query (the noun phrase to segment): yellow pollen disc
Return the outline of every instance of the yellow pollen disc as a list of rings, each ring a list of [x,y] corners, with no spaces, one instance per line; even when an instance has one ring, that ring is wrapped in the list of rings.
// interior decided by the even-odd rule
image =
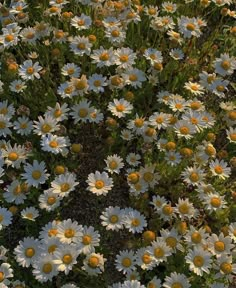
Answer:
[[[48,232],[48,236],[51,237],[56,236],[58,232],[57,229],[50,229]]]
[[[51,125],[47,124],[43,124],[41,128],[41,130],[43,133],[47,133],[51,131],[52,128]]]
[[[154,174],[151,172],[145,172],[143,176],[143,178],[147,183],[148,181],[148,183],[153,181],[154,177]]]
[[[69,264],[71,263],[73,259],[71,255],[69,254],[65,254],[62,259],[63,263],[68,265]]]
[[[111,78],[111,84],[115,86],[119,86],[122,82],[122,80],[119,76],[115,76]]]
[[[60,39],[64,37],[64,32],[62,31],[56,31],[55,34],[55,38]]]
[[[181,283],[177,282],[176,282],[172,284],[171,288],[183,288],[183,285]]]
[[[165,119],[161,116],[160,116],[155,119],[157,124],[162,124],[164,120]]]
[[[105,52],[101,54],[99,58],[101,61],[107,61],[109,58],[109,54]]]
[[[56,249],[58,246],[56,245],[52,245],[48,247],[48,253],[54,253]]]
[[[154,249],[154,254],[156,258],[162,258],[164,256],[164,252],[162,248],[159,247]]]
[[[5,279],[5,276],[3,272],[1,270],[0,272],[0,283],[4,281],[3,280]]]
[[[230,111],[229,113],[228,111],[228,116],[230,120],[235,121],[236,119],[236,111]]]
[[[77,21],[77,23],[79,26],[83,26],[85,23],[85,22],[82,18],[81,20]]]
[[[152,282],[148,283],[148,284],[147,288],[156,288],[157,287],[156,284],[155,284]]]
[[[97,180],[95,183],[96,190],[97,189],[102,189],[105,185],[104,181],[100,180]]]
[[[181,134],[185,135],[189,134],[190,131],[188,127],[184,126],[179,129]]]
[[[93,83],[95,87],[100,87],[101,85],[101,81],[99,80],[95,80]]]
[[[193,110],[198,110],[201,106],[202,105],[198,102],[193,102],[190,104],[190,108]]]
[[[8,155],[8,159],[11,161],[16,161],[19,157],[19,155],[15,152],[10,152]]]
[[[172,207],[169,205],[164,205],[162,209],[162,212],[166,215],[168,216],[172,214],[173,212],[173,207]]]
[[[214,244],[214,246],[215,250],[219,252],[223,252],[225,250],[225,246],[224,242],[220,241],[216,241]]]
[[[156,13],[156,9],[152,8],[149,8],[148,10],[148,14],[151,15],[155,15]]]
[[[191,119],[191,123],[195,125],[199,124],[198,123],[198,119],[193,117]]]
[[[92,238],[90,235],[84,235],[82,239],[82,243],[85,245],[87,245],[91,244]]]
[[[191,89],[194,91],[198,91],[199,89],[197,85],[196,84],[192,84],[194,85],[191,85]]]
[[[79,43],[77,46],[78,49],[81,50],[85,50],[86,48],[86,47],[85,43]]]
[[[58,8],[54,6],[52,7],[48,10],[52,13],[56,13],[58,10]]]
[[[34,68],[32,67],[28,67],[26,71],[28,75],[29,73],[31,76],[34,72]]]
[[[231,66],[230,62],[225,60],[226,61],[222,61],[221,66],[224,70],[228,70]]]
[[[133,220],[132,218],[131,224],[132,226],[137,227],[140,225],[140,220],[138,218],[134,218]]]
[[[175,104],[175,108],[178,109],[184,108],[182,107],[184,106],[180,103],[176,103],[178,104]]]
[[[58,146],[58,142],[56,141],[51,141],[49,144],[50,147],[53,148],[57,148]]]
[[[157,59],[156,58],[156,55],[154,54],[150,54],[149,57],[153,60]]]
[[[129,59],[128,55],[121,55],[120,57],[120,61],[124,63],[128,61]]]
[[[162,63],[160,63],[156,62],[154,65],[155,70],[160,71],[164,68],[163,67]]]
[[[46,274],[48,274],[52,272],[53,268],[52,264],[50,263],[45,263],[42,268],[43,272]]]
[[[14,195],[18,195],[22,193],[22,190],[20,185],[18,185],[14,188],[13,193]]]
[[[53,205],[56,201],[56,197],[48,197],[47,200],[47,204],[49,205]]]
[[[35,35],[35,33],[31,32],[29,32],[26,36],[27,39],[33,39]]]
[[[120,36],[120,32],[117,30],[113,30],[111,33],[112,36],[115,37],[119,37]]]
[[[216,154],[216,151],[214,147],[209,145],[205,148],[205,153],[210,156],[212,156]]]
[[[57,109],[55,110],[53,115],[55,115],[53,116],[57,118],[60,117],[62,115],[62,111],[59,109]]]
[[[221,263],[220,268],[225,274],[231,274],[232,272],[232,264],[226,262],[222,262],[224,263]]]
[[[111,217],[110,215],[109,221],[113,224],[117,223],[119,219],[117,215],[112,215]]]
[[[217,91],[222,92],[226,89],[225,88],[223,85],[218,85],[216,88]]]
[[[129,80],[133,82],[133,81],[137,81],[138,77],[136,76],[138,75],[132,74],[129,75]]]
[[[4,219],[3,215],[0,215],[0,224]]]
[[[136,127],[141,128],[143,126],[144,120],[140,118],[136,119],[135,118],[134,124]]]
[[[125,110],[125,106],[123,104],[119,104],[116,106],[116,110],[119,112],[123,112]]]
[[[86,108],[82,108],[78,111],[80,112],[78,113],[81,118],[83,118],[87,117],[88,113],[88,110]]]
[[[186,26],[187,30],[192,31],[194,31],[196,27],[195,26],[193,23],[188,23]]]
[[[223,172],[223,168],[221,166],[217,165],[217,167],[216,165],[214,169],[215,173],[220,174],[224,173]]]
[[[69,229],[71,228],[67,229],[66,229],[64,233],[64,236],[67,238],[73,238],[75,235],[75,233],[74,229]]]
[[[212,197],[211,200],[211,202],[210,202],[213,207],[218,208],[221,206],[221,199],[217,197]]]
[[[128,181],[133,184],[137,183],[139,181],[139,177],[138,173],[134,172],[132,174],[131,172],[128,176]]]
[[[64,91],[67,95],[68,94],[72,93],[73,89],[73,87],[68,87],[64,89]]]
[[[184,203],[180,205],[179,208],[178,207],[180,213],[183,214],[188,214],[189,212],[189,206],[185,203]]]
[[[33,219],[33,215],[34,217],[33,213],[27,213],[26,216],[27,218],[32,219]]]
[[[201,242],[202,238],[201,234],[198,232],[193,232],[191,236],[191,241],[195,244],[197,244]]]
[[[35,249],[30,247],[31,248],[27,248],[25,251],[25,256],[29,258],[32,258],[35,254]]]
[[[197,173],[193,172],[192,172],[189,177],[192,182],[197,182],[199,179],[199,175]]]
[[[117,168],[118,166],[117,162],[113,160],[113,162],[112,160],[109,164],[109,168],[113,170]]]
[[[125,267],[130,267],[132,263],[131,259],[126,257],[127,258],[123,258],[122,261],[122,265]]]
[[[147,264],[151,263],[152,259],[150,255],[148,254],[144,254],[142,257],[142,259],[143,263]]]
[[[26,129],[28,127],[27,123],[23,123],[21,124],[20,125],[21,130],[22,129]]]
[[[32,178],[35,180],[41,179],[39,178],[43,175],[42,174],[39,170],[36,170],[32,172]]]
[[[172,248],[175,248],[177,244],[177,239],[173,237],[169,236],[170,237],[166,238],[166,241],[165,239],[167,246],[168,246]]]
[[[6,42],[10,42],[14,40],[14,35],[10,34],[8,35],[6,35],[5,38]]]
[[[61,183],[60,189],[61,187],[61,192],[66,192],[70,189],[70,185],[67,183],[63,183],[62,185]]]
[[[236,141],[236,133],[231,133],[233,134],[229,134],[229,136],[232,141]]]
[[[170,150],[175,150],[176,148],[176,144],[175,143],[170,141],[171,142],[167,142],[165,146],[165,149],[169,151]]]
[[[152,137],[154,135],[155,131],[155,129],[150,127],[148,127],[145,131],[145,135],[149,137]]]
[[[197,267],[202,267],[204,264],[204,258],[201,256],[195,256],[193,260],[194,265]]]
[[[99,264],[99,259],[95,256],[91,256],[88,260],[88,265],[92,268],[96,268]]]
[[[6,123],[2,121],[0,121],[0,129],[2,129],[6,128]]]
[[[0,114],[5,115],[8,113],[8,109],[5,107],[4,107],[0,109]]]

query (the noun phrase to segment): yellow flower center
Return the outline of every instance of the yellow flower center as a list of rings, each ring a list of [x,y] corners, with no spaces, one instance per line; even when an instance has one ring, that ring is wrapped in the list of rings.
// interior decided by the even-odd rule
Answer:
[[[194,265],[197,267],[202,267],[204,264],[204,258],[201,256],[195,256],[193,260]]]
[[[58,40],[59,39],[63,38],[65,34],[64,33],[63,31],[57,31],[55,32],[55,36]],[[68,72],[68,74],[69,74],[69,73]]]
[[[28,67],[26,71],[28,72],[26,73],[32,75],[34,72],[34,68],[32,67]]]
[[[135,184],[139,181],[139,177],[140,178],[138,173],[136,172],[132,172],[134,173],[130,173],[127,178],[128,178],[128,181],[133,184]]]
[[[199,176],[196,172],[192,172],[189,177],[192,182],[197,182],[199,180]]]
[[[164,120],[165,119],[161,116],[160,116],[155,119],[157,124],[162,124]]]
[[[81,118],[83,118],[87,117],[88,113],[88,110],[86,108],[82,108],[78,111],[80,112],[78,113]]]
[[[220,174],[224,173],[223,172],[223,168],[221,166],[217,165],[217,167],[216,165],[214,169],[215,173]]]
[[[193,102],[190,104],[190,108],[193,110],[197,110],[201,107],[201,103],[197,102]]]
[[[208,145],[205,149],[205,153],[210,156],[212,156],[216,154],[216,151],[214,147],[210,145]]]
[[[62,185],[61,183],[60,189],[61,187],[61,192],[66,192],[70,189],[70,185],[67,183],[63,183]]]
[[[132,218],[131,224],[132,226],[137,227],[140,225],[140,220],[138,218],[134,218],[133,220]]]
[[[147,182],[149,183],[153,181],[154,177],[154,174],[151,172],[145,172],[143,176],[143,179]]]
[[[164,68],[163,67],[162,63],[157,62],[155,63],[154,64],[154,69],[158,71],[160,71]]]
[[[42,174],[39,170],[36,170],[32,172],[32,178],[35,180],[41,179],[39,178],[43,175]]]
[[[45,263],[42,268],[42,271],[46,274],[48,274],[52,272],[53,268],[52,264],[50,263]]]
[[[216,241],[214,244],[214,246],[215,250],[219,252],[223,252],[225,250],[225,246],[224,242],[220,241]]]
[[[181,283],[177,282],[176,282],[172,284],[171,288],[183,288],[183,285]]]
[[[94,256],[91,256],[88,260],[88,264],[91,268],[95,268],[99,265],[99,261],[98,257]]]
[[[217,197],[212,197],[211,200],[211,202],[210,202],[213,207],[218,208],[221,206],[221,199]]]
[[[111,84],[115,86],[119,86],[122,82],[122,80],[119,76],[115,76],[111,78]]]
[[[47,204],[49,205],[53,205],[56,201],[56,197],[48,197],[47,200]]]
[[[193,23],[188,23],[186,26],[187,30],[192,31],[194,31],[196,27]]]
[[[231,133],[233,134],[229,134],[229,136],[232,141],[236,141],[236,133]]]
[[[101,81],[99,80],[95,80],[93,83],[95,87],[100,87],[101,85]]]
[[[180,109],[184,107],[183,106],[181,103],[176,103],[175,106],[176,109]]]
[[[4,107],[0,109],[0,114],[5,115],[8,113],[8,109],[5,107]]]
[[[119,112],[123,112],[125,110],[125,106],[123,104],[120,104],[116,105],[116,110]]]
[[[32,258],[35,254],[35,249],[31,247],[30,247],[26,249],[25,252],[25,256],[29,258]]]
[[[123,62],[123,63],[128,61],[129,59],[128,55],[125,54],[120,56],[120,61]]]
[[[66,88],[65,87],[64,91],[67,95],[68,94],[72,93],[73,89],[73,88],[74,87],[70,86]]]
[[[48,247],[48,253],[54,253],[56,249],[58,246],[56,245],[52,245]]]
[[[18,153],[14,152],[10,152],[8,155],[8,159],[11,161],[16,161],[19,157]]]
[[[231,274],[232,272],[232,264],[226,262],[222,262],[224,263],[221,263],[220,268],[225,274]]]
[[[82,239],[82,243],[85,245],[87,245],[91,244],[92,238],[90,235],[84,235]]]
[[[236,119],[236,111],[230,111],[229,113],[228,111],[228,116],[230,120],[235,121]]]
[[[224,70],[228,70],[231,66],[230,62],[225,60],[226,61],[222,61],[221,66]]]
[[[105,52],[101,54],[99,58],[101,61],[107,61],[109,58],[109,54]]]
[[[159,247],[154,249],[154,254],[156,258],[162,258],[164,255],[165,254],[163,249]]]
[[[0,121],[0,129],[5,129],[6,127],[6,123],[2,121]]]
[[[111,33],[112,36],[115,37],[119,37],[120,36],[120,32],[117,30],[113,30]]]
[[[6,42],[10,42],[14,40],[14,35],[10,34],[8,35],[6,35],[5,38]]]
[[[182,214],[188,214],[189,212],[189,206],[185,203],[184,203],[180,205],[179,208],[179,212]]]
[[[69,264],[72,262],[73,258],[70,254],[65,254],[62,259],[63,263],[68,265]]]
[[[26,218],[31,219],[33,219],[34,216],[33,213],[27,213],[26,216]]]
[[[3,215],[0,215],[0,224],[4,219]]]
[[[79,26],[83,26],[85,23],[86,22],[82,19],[81,19],[77,21],[77,23]]]
[[[3,272],[1,270],[0,272],[0,283],[4,281],[3,280],[5,279],[5,276]]]
[[[35,35],[36,34],[32,32],[28,32],[26,36],[27,39],[33,39]]]
[[[200,243],[202,239],[202,237],[200,233],[196,231],[197,232],[193,232],[191,236],[191,241],[196,244]]]
[[[119,219],[117,215],[111,215],[109,219],[109,221],[113,224],[117,223]]]
[[[58,146],[58,142],[56,141],[51,141],[49,144],[50,147],[53,148],[57,148]]]
[[[64,236],[67,238],[73,238],[75,236],[75,232],[74,229],[68,228],[70,229],[66,229],[64,233]]]
[[[56,109],[54,112],[54,117],[58,118],[59,117],[62,115],[62,111],[60,109]]]
[[[125,258],[123,258],[122,261],[122,265],[125,267],[130,267],[132,263],[131,259],[127,257]]]
[[[165,149],[169,151],[170,150],[175,150],[176,148],[176,144],[175,143],[170,141],[171,142],[166,143],[165,148]]]
[[[14,188],[13,193],[14,195],[18,195],[22,193],[22,190],[20,185],[18,185]]]
[[[52,128],[51,125],[47,124],[43,124],[41,128],[41,130],[43,133],[47,133],[51,131]]]
[[[154,135],[155,131],[155,129],[150,127],[148,127],[145,131],[145,135],[149,137],[152,137]]]
[[[109,164],[109,168],[113,170],[117,168],[118,166],[117,162],[113,160],[113,162],[112,160]]]
[[[86,47],[85,43],[79,43],[77,46],[78,49],[81,50],[85,50],[86,48]]]
[[[129,80],[133,82],[133,81],[137,81],[138,78],[136,74],[130,74],[129,76]]]
[[[164,205],[162,209],[162,212],[166,215],[168,216],[172,214],[173,212],[173,207],[171,207],[171,206],[167,204],[168,205]]]
[[[148,14],[151,15],[155,15],[156,13],[156,9],[154,8],[149,8],[148,10]]]
[[[172,248],[175,248],[177,244],[177,239],[174,237],[168,236],[170,237],[167,237],[165,241],[167,245],[168,246]]]
[[[58,232],[57,229],[50,229],[48,232],[48,236],[51,237],[56,236]]]
[[[179,130],[181,134],[185,135],[189,134],[190,131],[188,127],[184,126],[179,129]]]
[[[195,84],[193,84],[190,86],[193,91],[198,91],[199,89],[197,85]]]
[[[151,263],[152,259],[150,255],[146,253],[142,256],[142,259],[143,263],[147,264]]]
[[[194,117],[191,118],[191,123],[195,125],[199,124],[198,123],[198,119]]]
[[[141,128],[143,126],[144,120],[145,119],[139,118],[137,119],[135,119],[134,123],[136,127]]]
[[[26,129],[28,127],[27,123],[23,123],[21,124],[20,125],[21,130],[22,129]]]
[[[54,6],[52,7],[48,10],[52,13],[56,13],[57,12],[59,8]]]
[[[217,91],[222,92],[226,89],[225,88],[223,85],[218,85],[216,88]]]
[[[97,189],[102,189],[105,185],[104,181],[102,180],[97,180],[95,183],[96,190]]]

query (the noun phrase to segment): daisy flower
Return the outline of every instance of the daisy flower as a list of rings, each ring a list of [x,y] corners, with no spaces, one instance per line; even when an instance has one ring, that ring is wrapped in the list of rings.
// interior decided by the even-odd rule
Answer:
[[[106,195],[112,188],[113,186],[113,182],[112,178],[110,178],[106,172],[99,173],[101,172],[97,171],[95,173],[91,173],[88,175],[88,179],[86,181],[89,186],[88,185],[87,189],[98,196],[102,195]]]
[[[87,254],[89,254],[94,251],[94,247],[95,247],[99,246],[100,240],[100,233],[93,228],[95,227],[89,226],[90,227],[84,226],[82,230],[82,235],[78,237],[77,241],[76,239],[77,249],[78,249],[80,253]]]
[[[39,238],[44,241],[47,241],[45,240],[49,239],[57,237],[58,233],[58,225],[59,223],[57,221],[53,220],[52,222],[48,222],[41,230],[39,234]]]
[[[161,280],[159,279],[155,276],[154,276],[151,281],[148,282],[147,287],[148,288],[160,288],[161,286]]]
[[[190,264],[189,269],[199,276],[203,276],[203,274],[204,272],[208,274],[210,273],[209,267],[210,269],[211,267],[211,262],[212,262],[211,258],[211,254],[202,248],[200,247],[194,247],[193,250],[189,250],[189,251],[185,258],[186,262],[186,263]]]
[[[121,74],[126,84],[130,85],[136,89],[142,87],[142,81],[143,83],[146,79],[145,73],[142,70],[135,68],[131,69],[127,69],[126,72]]]
[[[91,102],[86,100],[82,100],[77,104],[76,104],[71,107],[71,111],[70,114],[74,120],[75,125],[76,124],[81,121],[83,123],[90,121],[90,115],[93,111],[93,108],[90,106]]]
[[[216,58],[214,62],[213,63],[215,69],[215,73],[217,73],[224,77],[224,76],[229,75],[231,75],[236,68],[236,61],[235,57],[230,57],[229,54],[225,53],[220,55],[220,58]]]
[[[236,143],[236,128],[234,128],[230,127],[227,131],[226,129],[227,137],[227,139],[232,143]]]
[[[225,160],[220,160],[220,162],[217,158],[216,160],[212,160],[209,164],[210,171],[211,171],[213,176],[216,176],[223,180],[230,177],[231,173],[231,168],[227,166],[227,162],[223,161]]]
[[[11,282],[11,281],[8,280],[8,278],[12,278],[13,276],[13,269],[12,269],[10,264],[8,263],[1,263],[0,268],[0,282],[2,287],[5,288],[9,287],[9,286]]]
[[[147,222],[144,216],[138,211],[131,208],[126,208],[124,212],[125,212],[122,222],[123,223],[125,228],[127,228],[130,232],[135,233],[141,233],[146,225],[147,227]]]
[[[9,118],[2,114],[0,114],[0,136],[3,137],[7,137],[7,136],[12,134],[12,131],[8,128],[12,127],[12,123],[10,122],[10,118]]]
[[[182,138],[182,137],[187,139],[191,139],[196,132],[196,129],[194,125],[190,123],[185,120],[180,120],[174,125],[174,129],[178,137]]]
[[[133,153],[129,153],[126,158],[126,162],[130,165],[134,167],[138,166],[141,162],[140,163],[141,156],[139,154]]]
[[[139,171],[140,175],[141,181],[146,183],[147,184],[152,188],[157,184],[160,179],[160,176],[158,172],[155,172],[156,166],[155,164],[149,165],[144,166],[146,167],[141,167]]]
[[[177,249],[182,252],[184,251],[184,247],[182,246],[180,237],[177,230],[174,228],[170,229],[172,230],[164,229],[162,229],[160,230],[161,238],[165,241],[166,245],[170,247],[174,253],[175,251],[176,253],[176,249]]]
[[[201,132],[204,128],[207,128],[206,122],[203,120],[202,113],[197,111],[189,111],[182,115],[182,119],[190,123],[195,126],[195,128],[197,132]]]
[[[82,226],[77,224],[79,223],[76,221],[71,222],[73,221],[70,219],[68,219],[61,222],[57,225],[57,232],[56,236],[58,237],[61,242],[61,243],[65,244],[76,243],[76,242],[82,235]]]
[[[103,256],[102,254],[96,253],[92,253],[87,255],[83,262],[82,270],[85,270],[88,274],[94,276],[92,275],[97,275],[102,273],[103,271],[104,273],[104,264],[106,260]]]
[[[39,64],[39,62],[37,62],[33,64],[32,60],[25,60],[21,66],[20,64],[19,75],[20,76],[21,76],[23,80],[34,80],[35,78],[39,79],[40,78],[40,74],[39,73],[42,69],[42,68]]]
[[[120,207],[116,206],[114,207],[110,206],[105,209],[100,216],[102,226],[106,227],[106,231],[107,230],[117,231],[123,228],[123,220],[124,214],[123,216],[123,211]]]
[[[34,129],[34,133],[40,136],[45,135],[49,133],[55,132],[55,131],[59,130],[59,127],[57,119],[56,119],[50,115],[45,115],[45,117],[39,116],[38,119],[40,121],[34,121],[35,124],[33,125]]]
[[[134,132],[136,133],[134,134],[141,135],[143,132],[144,128],[147,123],[147,122],[144,117],[139,117],[138,114],[136,114],[134,119],[128,121],[128,123],[127,128],[133,131]]]
[[[96,74],[91,75],[88,79],[89,88],[87,89],[90,91],[92,91],[96,93],[103,93],[104,91],[104,86],[106,86],[108,85],[106,81],[108,79],[105,77],[102,76],[104,75],[95,73]]]
[[[144,57],[151,62],[151,65],[154,65],[156,63],[162,63],[163,61],[163,59],[162,52],[154,48],[149,48],[147,49],[146,49],[144,53]]]
[[[212,84],[216,79],[216,75],[215,73],[209,74],[209,73],[205,71],[201,71],[203,72],[199,74],[200,79],[199,83],[204,87],[209,90],[211,89]]]
[[[9,226],[12,222],[12,216],[13,216],[11,212],[5,208],[4,207],[0,207],[0,230],[6,226]]]
[[[36,187],[36,188],[40,185],[38,184],[43,184],[45,183],[49,176],[50,175],[46,173],[45,164],[43,161],[39,163],[37,160],[34,160],[32,165],[28,163],[24,166],[24,172],[26,173],[21,174],[22,178],[26,180],[26,183],[30,186]]]
[[[83,56],[84,54],[89,55],[90,55],[92,45],[89,41],[88,37],[82,36],[83,37],[77,36],[76,36],[69,41],[71,42],[69,46],[72,52],[76,55]]]
[[[121,285],[121,288],[145,288],[145,287],[144,285],[140,285],[142,284],[137,280],[133,280],[129,281],[130,280],[126,281]]]
[[[162,112],[158,113],[160,112],[155,112],[154,114],[149,117],[149,121],[150,125],[151,125],[156,128],[160,130],[161,129],[166,129],[169,123],[169,120],[170,114],[164,113]]]
[[[197,37],[197,38],[201,36],[202,32],[201,31],[198,23],[196,18],[191,18],[183,16],[181,16],[178,20],[178,26],[181,33],[183,34],[184,38],[190,38],[193,36]]]
[[[119,117],[117,118],[122,118],[126,116],[126,114],[130,114],[132,112],[133,106],[130,102],[127,101],[123,98],[119,99],[114,99],[113,102],[109,102],[108,109],[112,114],[113,115]]]
[[[234,261],[233,263],[232,255],[221,254],[223,255],[217,259],[217,263],[215,268],[220,270],[218,274],[214,275],[218,278],[223,277],[227,279],[231,280],[232,284],[233,277],[232,276],[236,274],[236,265]]]
[[[192,167],[186,167],[184,171],[181,174],[183,181],[189,185],[197,186],[202,183],[206,174],[205,175],[204,170],[203,170],[198,167],[194,166]]]
[[[228,80],[218,79],[217,79],[212,82],[212,85],[211,85],[209,90],[216,95],[221,98],[224,98],[225,96],[225,94],[228,90],[227,86],[228,86],[230,82]]]
[[[20,93],[24,91],[27,87],[25,84],[25,82],[21,80],[14,80],[10,83],[9,87],[10,91],[17,93]]]
[[[165,159],[169,165],[174,166],[178,165],[181,161],[182,157],[180,153],[172,151],[167,151],[165,155]]]
[[[36,221],[34,220],[39,216],[39,212],[36,208],[32,207],[28,207],[24,209],[21,212],[21,216],[24,220],[25,219],[32,221]]]
[[[198,96],[196,95],[200,95],[204,94],[204,86],[203,88],[200,84],[189,81],[190,82],[185,83],[184,88],[192,93],[192,94]]]
[[[80,16],[75,16],[72,18],[71,19],[71,25],[76,28],[76,29],[80,31],[80,30],[84,30],[89,29],[92,23],[91,17],[86,15],[82,13]]]
[[[21,188],[21,183],[17,180],[13,180],[11,184],[7,186],[4,193],[3,192],[3,197],[7,203],[12,203],[13,201],[16,205],[20,204],[23,204],[26,197],[25,193],[22,187]]]
[[[123,28],[116,26],[112,26],[114,27],[110,27],[106,28],[105,32],[105,36],[111,44],[112,44],[116,46],[120,45],[124,42],[126,37],[126,33]]]
[[[112,174],[114,173],[119,174],[120,172],[120,168],[121,170],[124,166],[123,159],[116,154],[110,156],[108,156],[106,160],[105,161],[105,162],[107,166],[105,169],[106,170],[110,173]]]
[[[63,99],[66,98],[70,98],[70,99],[74,96],[76,95],[75,89],[72,84],[73,83],[66,81],[68,82],[65,82],[59,85],[59,87],[57,89],[57,94],[59,94]]]
[[[211,213],[220,209],[228,208],[227,207],[227,203],[224,199],[224,196],[220,196],[218,193],[214,192],[212,193],[208,193],[202,196],[202,199],[203,203],[208,211]]]
[[[191,247],[191,246],[198,247],[205,247],[203,246],[207,244],[207,236],[208,236],[206,232],[205,228],[201,227],[202,228],[198,229],[191,225],[190,228],[184,236],[184,240],[187,244],[187,245]]]
[[[53,107],[47,107],[47,111],[45,112],[45,116],[51,116],[57,120],[58,122],[60,121],[67,120],[68,118],[68,113],[70,110],[67,103],[64,103],[61,105],[57,102],[55,106]]]
[[[39,207],[42,209],[44,209],[49,212],[52,211],[53,211],[58,207],[60,206],[60,202],[62,198],[59,194],[55,194],[53,191],[53,188],[51,188],[47,190],[43,192],[44,193],[40,195],[38,200],[39,202]]]
[[[235,244],[236,242],[236,222],[234,222],[230,224],[229,227],[229,235]]]
[[[8,100],[1,102],[0,103],[0,114],[5,116],[9,118],[11,118],[15,113],[15,109],[13,105],[13,104],[8,105]]]
[[[22,135],[20,136],[25,136],[29,135],[32,131],[33,127],[33,123],[28,117],[24,116],[20,117],[18,117],[16,121],[13,122],[13,129],[16,130],[16,133]]]
[[[152,270],[153,268],[156,264],[154,257],[147,251],[148,247],[142,247],[137,250],[135,256],[136,261],[136,265],[140,266],[142,270]]]
[[[162,206],[167,203],[165,197],[157,195],[154,195],[152,198],[152,202],[151,200],[150,204],[153,205],[156,212],[161,210]]]
[[[123,47],[119,49],[117,49],[114,53],[114,57],[115,57],[114,62],[119,68],[126,69],[130,69],[135,63],[135,59],[136,61],[137,56],[132,49]]]
[[[129,250],[122,250],[124,251],[120,251],[118,255],[116,255],[115,265],[117,270],[120,271],[124,274],[125,274],[129,272],[136,270],[136,266],[135,268],[136,262],[135,255],[133,251],[132,250],[128,251]]]
[[[14,168],[19,169],[22,163],[25,163],[27,158],[27,152],[24,147],[25,146],[18,145],[15,143],[13,147],[9,144],[10,145],[6,145],[5,149],[3,149],[1,150],[2,154],[2,156],[4,159],[5,163],[7,166],[11,166]]]
[[[214,255],[217,257],[219,257],[225,254],[231,254],[231,251],[235,246],[236,245],[232,244],[232,240],[230,236],[224,236],[224,234],[220,232],[219,236],[215,234],[212,234],[212,235],[208,237],[207,242],[208,246],[208,250]]]
[[[188,201],[190,200],[186,199],[185,200],[183,199],[179,198],[175,209],[176,213],[178,213],[181,219],[182,218],[184,219],[189,218],[187,219],[195,218],[198,214],[198,210],[194,208],[193,204]]]
[[[175,60],[182,60],[184,57],[185,56],[182,50],[177,48],[173,49],[171,49],[169,53],[170,56]]]
[[[150,18],[154,18],[158,16],[159,10],[158,12],[158,7],[153,5],[147,5],[149,6],[145,6],[144,9],[145,14]]]
[[[179,288],[177,287],[186,288],[190,288],[191,286],[187,278],[184,274],[176,273],[177,272],[173,272],[169,275],[171,276],[166,276],[164,280],[163,287],[168,288],[172,288],[174,287]]]
[[[61,72],[62,75],[71,77],[78,78],[80,76],[81,68],[75,64],[73,63],[68,63],[66,64],[62,67]]]
[[[167,261],[167,257],[171,255],[172,253],[172,248],[166,244],[166,243],[162,238],[161,236],[154,241],[152,242],[150,247],[148,250],[148,251],[154,258],[157,266],[158,265],[162,262]]]
[[[93,52],[90,56],[90,57],[92,60],[93,58],[92,63],[95,63],[99,68],[102,67],[108,67],[114,64],[114,52],[112,47],[108,49],[106,49],[101,46],[99,47],[101,48],[93,50]]]
[[[16,260],[19,264],[20,266],[24,267],[28,267],[37,259],[40,254],[40,251],[39,246],[40,242],[32,237],[26,237],[22,240],[24,241],[19,241],[19,245],[14,249],[14,252],[16,256]]]
[[[174,13],[177,9],[177,5],[174,3],[167,1],[168,2],[163,2],[162,5],[163,10],[166,12],[170,13]],[[185,288],[184,286],[183,288]]]
[[[56,135],[48,134],[44,135],[42,135],[41,142],[40,141],[43,152],[44,150],[53,154],[59,154],[61,153],[63,155],[67,154],[68,150],[67,148],[66,148],[69,144],[66,138],[64,137],[60,137]]]

